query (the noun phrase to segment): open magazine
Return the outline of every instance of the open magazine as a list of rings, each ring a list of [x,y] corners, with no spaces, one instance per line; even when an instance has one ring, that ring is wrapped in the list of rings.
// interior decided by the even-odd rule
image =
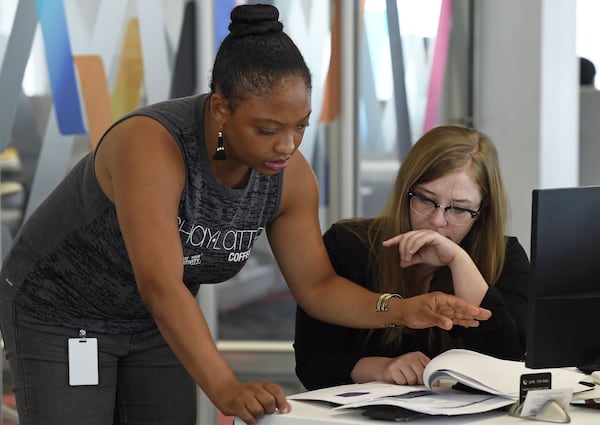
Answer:
[[[305,392],[289,396],[293,400],[309,400],[327,402],[333,404],[335,409],[342,409],[381,405],[396,406],[422,413],[437,415],[454,415],[480,413],[511,405],[519,399],[519,382],[522,374],[544,372],[548,371],[552,373],[552,388],[568,388],[573,393],[590,390],[589,387],[580,383],[585,375],[570,369],[528,369],[522,362],[503,360],[468,350],[460,349],[453,349],[436,356],[427,365],[424,372],[424,385],[412,386],[398,385],[381,382],[373,382],[362,384],[351,384]]]

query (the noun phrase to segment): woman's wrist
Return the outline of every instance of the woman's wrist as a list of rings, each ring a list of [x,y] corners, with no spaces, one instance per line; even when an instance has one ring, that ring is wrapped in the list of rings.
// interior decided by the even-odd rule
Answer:
[[[395,298],[404,298],[400,295],[395,293],[384,293],[379,296],[379,297],[376,303],[375,310],[375,311],[380,312],[387,312],[389,309],[389,303],[390,299]]]
[[[454,291],[455,295],[474,305],[479,306],[489,287],[470,255],[465,251],[461,249],[449,266],[452,276]]]
[[[375,311],[379,313],[386,313],[386,320],[382,325],[383,328],[393,328],[402,327],[400,323],[395,320],[389,320],[388,317],[391,316],[390,309],[390,301],[394,299],[400,300],[404,298],[400,294],[392,293],[384,293],[379,296],[376,303]]]
[[[351,371],[350,377],[354,383],[363,383],[375,381],[383,381],[385,375],[384,371],[390,359],[383,357],[364,357],[359,359]]]
[[[473,260],[471,257],[462,247],[458,246],[457,252],[453,259],[448,264],[448,266],[451,270],[455,267],[459,267],[465,264],[471,263],[474,264]]]

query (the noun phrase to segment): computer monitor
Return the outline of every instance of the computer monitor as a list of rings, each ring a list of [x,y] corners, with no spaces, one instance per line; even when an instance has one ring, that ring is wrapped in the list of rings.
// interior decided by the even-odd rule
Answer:
[[[531,263],[529,294],[527,350],[525,364],[531,368],[542,368],[575,366],[586,372],[600,369],[600,186],[581,187],[533,190],[532,196]]]

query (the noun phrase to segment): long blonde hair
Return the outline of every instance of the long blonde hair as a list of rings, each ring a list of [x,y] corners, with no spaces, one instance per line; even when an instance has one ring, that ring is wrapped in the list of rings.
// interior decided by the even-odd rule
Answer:
[[[508,214],[508,202],[504,185],[501,175],[497,150],[489,138],[485,135],[475,130],[457,126],[440,126],[429,131],[418,140],[405,158],[397,175],[393,189],[381,213],[373,220],[368,232],[369,245],[371,250],[372,269],[374,273],[375,291],[397,293],[407,297],[421,294],[426,290],[416,283],[411,275],[411,268],[403,269],[399,267],[400,260],[398,250],[394,248],[381,248],[381,241],[401,233],[411,230],[408,192],[416,185],[432,181],[451,173],[465,168],[470,172],[482,195],[482,201],[478,218],[469,232],[461,243],[462,248],[469,254],[487,282],[492,286],[498,279],[502,270],[505,257],[505,230]],[[438,274],[437,279],[441,280],[437,286],[451,293],[453,288],[450,276],[447,272]]]

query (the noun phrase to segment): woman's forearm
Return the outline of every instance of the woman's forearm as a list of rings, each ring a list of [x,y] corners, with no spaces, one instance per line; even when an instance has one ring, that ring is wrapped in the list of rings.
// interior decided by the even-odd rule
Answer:
[[[479,270],[469,255],[465,251],[461,250],[449,265],[451,271],[455,295],[476,306],[480,305],[488,289],[488,285],[481,274]]]
[[[384,381],[384,372],[385,368],[392,359],[385,357],[362,357],[355,365],[350,376],[355,383],[362,383],[374,381]]]

